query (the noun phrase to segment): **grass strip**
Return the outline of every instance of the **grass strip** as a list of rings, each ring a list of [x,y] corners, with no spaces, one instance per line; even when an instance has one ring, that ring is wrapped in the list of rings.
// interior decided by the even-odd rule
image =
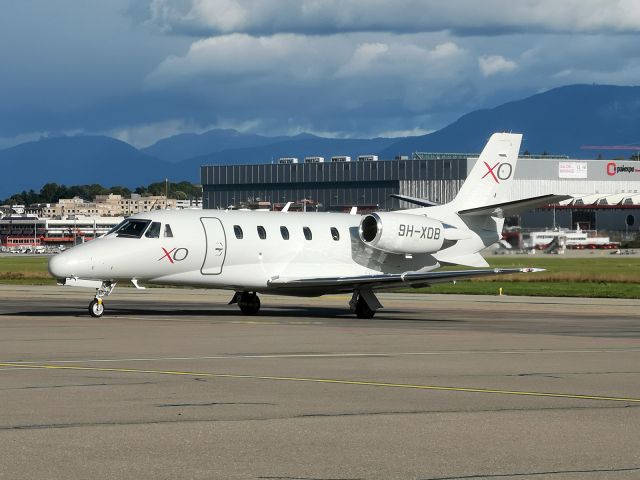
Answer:
[[[417,289],[409,288],[401,290],[405,292],[497,295],[501,287],[506,295],[590,297],[611,298],[640,298],[640,257],[617,257],[604,252],[596,251],[593,255],[576,257],[564,256],[513,256],[489,257],[488,261],[493,268],[506,268],[527,267],[546,268],[547,272],[490,277],[437,285]],[[55,285],[55,280],[49,276],[47,269],[48,258],[44,256],[8,256],[0,256],[0,284],[39,285]],[[465,269],[459,266],[446,269]]]

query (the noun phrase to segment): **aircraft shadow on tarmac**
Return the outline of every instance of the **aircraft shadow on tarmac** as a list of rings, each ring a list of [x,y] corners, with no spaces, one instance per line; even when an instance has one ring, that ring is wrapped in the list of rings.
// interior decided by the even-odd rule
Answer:
[[[235,318],[239,321],[250,321],[254,318],[256,322],[279,318],[296,319],[304,318],[325,319],[331,318],[340,319],[349,319],[359,322],[370,322],[396,320],[422,322],[437,322],[456,323],[464,320],[453,319],[416,317],[415,312],[392,309],[385,309],[378,312],[374,318],[366,320],[358,319],[345,308],[318,307],[282,306],[263,308],[259,314],[254,316],[242,315],[236,307],[204,309],[200,308],[172,308],[168,306],[164,308],[135,308],[110,305],[104,315],[103,319],[129,317],[230,317]],[[74,308],[50,306],[47,310],[40,309],[12,312],[1,312],[0,316],[37,317],[59,317],[63,316],[76,317],[90,317],[84,308]]]

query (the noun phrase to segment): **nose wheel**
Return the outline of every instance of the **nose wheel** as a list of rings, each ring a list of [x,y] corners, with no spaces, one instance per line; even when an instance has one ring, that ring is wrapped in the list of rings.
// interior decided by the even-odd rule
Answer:
[[[102,316],[104,312],[105,307],[104,306],[103,297],[110,295],[116,286],[115,282],[110,282],[106,281],[98,288],[97,288],[95,297],[90,303],[88,307],[89,314],[94,318],[98,318]]]
[[[88,309],[91,316],[95,318],[98,318],[102,316],[104,312],[104,302],[103,304],[102,298],[96,298],[90,302],[89,307]]]

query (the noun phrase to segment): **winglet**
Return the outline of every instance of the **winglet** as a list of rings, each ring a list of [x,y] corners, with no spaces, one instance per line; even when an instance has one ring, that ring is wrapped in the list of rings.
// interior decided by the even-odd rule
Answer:
[[[287,202],[286,204],[281,211],[281,212],[285,213],[288,212],[288,211],[290,207],[293,203],[294,202]]]
[[[357,206],[353,206],[350,211],[350,215],[356,215],[357,213],[357,208],[358,208]]]

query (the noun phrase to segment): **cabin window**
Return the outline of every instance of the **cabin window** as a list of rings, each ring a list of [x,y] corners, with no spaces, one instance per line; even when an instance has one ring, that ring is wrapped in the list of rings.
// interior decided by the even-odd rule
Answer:
[[[233,229],[234,231],[234,233],[237,239],[242,239],[243,237],[243,232],[242,228],[238,225],[234,225]]]
[[[266,239],[266,231],[264,227],[262,226],[257,226],[257,232],[260,239]]]
[[[150,238],[159,238],[161,229],[161,223],[159,222],[154,222],[150,224],[152,225],[146,230],[145,237]]]
[[[290,237],[288,229],[286,226],[281,226],[280,229],[281,234],[283,239],[285,240],[289,240]]]
[[[165,238],[172,238],[173,236],[172,230],[169,224],[165,224],[164,235]]]
[[[339,231],[335,227],[331,227],[330,232],[331,230],[331,235],[334,241],[339,241],[340,237]]]
[[[312,233],[309,227],[303,227],[303,232],[306,239],[307,240],[312,240]]]

